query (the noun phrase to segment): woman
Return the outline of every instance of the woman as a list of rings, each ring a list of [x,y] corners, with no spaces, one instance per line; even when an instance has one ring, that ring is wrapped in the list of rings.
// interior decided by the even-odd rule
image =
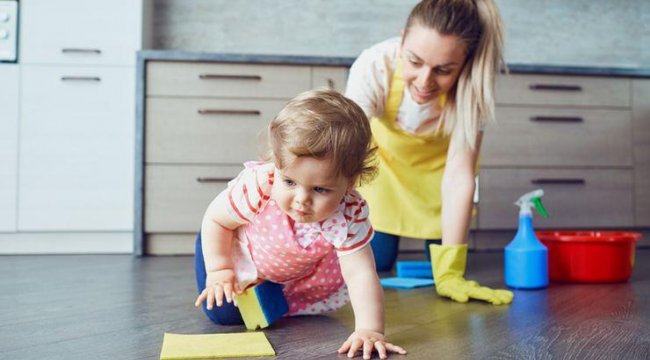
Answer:
[[[461,303],[473,298],[496,304],[511,303],[513,295],[511,291],[490,289],[463,279],[467,253],[467,234],[472,212],[475,177],[483,128],[494,116],[494,77],[502,62],[502,23],[494,0],[424,0],[413,8],[399,38],[389,39],[364,51],[351,67],[346,95],[358,103],[370,118],[374,142],[378,148],[379,173],[376,180],[360,189],[370,206],[371,221],[377,233],[372,245],[379,271],[388,271],[395,264],[400,236],[426,239],[427,254],[431,259],[438,293]]]

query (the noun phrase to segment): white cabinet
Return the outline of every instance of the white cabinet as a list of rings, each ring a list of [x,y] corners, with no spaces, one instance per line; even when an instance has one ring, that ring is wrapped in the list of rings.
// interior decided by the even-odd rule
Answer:
[[[22,231],[72,230],[76,231],[91,230],[95,231],[128,230],[132,229],[134,122],[134,69],[114,67],[85,67],[23,66],[22,83],[22,109],[21,120],[19,212],[18,228]]]
[[[17,65],[9,64],[0,64],[0,232],[12,232],[16,230],[16,221],[17,157],[18,125],[18,103],[19,69]]]
[[[19,62],[17,74],[9,79],[0,78],[0,88],[5,89],[5,83],[13,81],[8,97],[0,89],[0,253],[124,253],[132,251],[134,191],[135,97],[137,51],[147,44],[146,31],[153,2],[149,0],[88,1],[84,0],[20,0]]]
[[[139,0],[90,1],[86,0],[20,0],[21,28],[20,45],[21,49],[20,62],[24,64],[73,64],[96,65],[135,65],[136,52],[141,46],[142,7]]]

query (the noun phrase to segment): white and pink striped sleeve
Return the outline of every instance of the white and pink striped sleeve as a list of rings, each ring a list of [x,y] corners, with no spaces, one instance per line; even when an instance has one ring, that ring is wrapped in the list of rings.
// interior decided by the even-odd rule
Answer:
[[[348,230],[347,239],[336,249],[339,256],[350,254],[360,250],[369,244],[374,234],[373,228],[369,219],[369,208],[367,203],[358,192],[355,191],[346,196],[344,200],[346,205],[344,213]]]
[[[228,188],[220,195],[225,197],[224,201],[226,204],[228,211],[236,223],[244,224],[249,223],[265,204],[269,200],[273,183],[274,175],[274,165],[271,163],[257,163],[252,165],[246,164],[247,168],[242,171],[237,177],[228,183]]]

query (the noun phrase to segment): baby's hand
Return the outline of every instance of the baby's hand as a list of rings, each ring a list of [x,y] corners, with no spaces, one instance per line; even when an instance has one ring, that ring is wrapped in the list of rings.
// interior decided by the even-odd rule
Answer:
[[[198,297],[195,302],[196,307],[200,306],[203,301],[206,301],[206,306],[208,310],[212,310],[214,302],[219,307],[223,305],[223,297],[225,296],[227,302],[232,303],[234,294],[241,294],[234,271],[231,269],[220,269],[222,270],[211,271],[207,272],[205,288]]]
[[[406,351],[402,348],[391,343],[386,342],[383,334],[369,330],[357,330],[350,335],[349,337],[338,350],[339,355],[347,352],[347,356],[350,358],[354,357],[358,351],[363,351],[363,359],[370,359],[373,352],[376,350],[382,360],[387,358],[387,352],[392,352],[400,354],[406,354]]]

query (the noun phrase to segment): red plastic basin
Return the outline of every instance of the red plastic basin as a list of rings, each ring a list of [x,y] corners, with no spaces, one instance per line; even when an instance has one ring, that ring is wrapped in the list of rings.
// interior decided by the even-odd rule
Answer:
[[[536,231],[537,238],[548,248],[549,275],[550,281],[565,282],[623,282],[629,280],[634,265],[636,242],[642,237],[641,233],[608,231]]]

